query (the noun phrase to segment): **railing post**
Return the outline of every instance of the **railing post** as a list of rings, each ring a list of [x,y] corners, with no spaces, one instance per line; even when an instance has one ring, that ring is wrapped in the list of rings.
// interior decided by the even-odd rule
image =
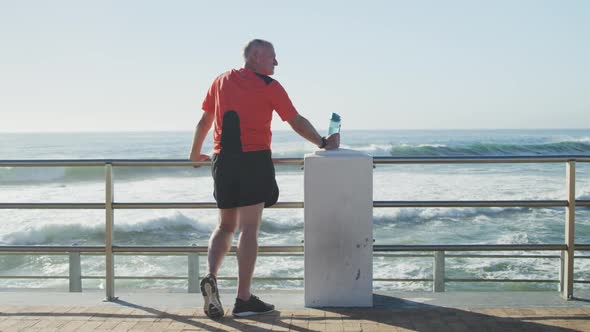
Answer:
[[[573,296],[574,262],[574,258],[575,246],[574,242],[575,236],[574,237],[575,217],[575,161],[568,161],[566,165],[566,186],[567,204],[565,216],[565,243],[567,247],[567,250],[563,252],[565,256],[564,263],[564,285],[562,293],[562,297],[566,299],[571,299]]]
[[[106,278],[106,297],[105,301],[112,301],[116,299],[114,295],[114,266],[113,243],[113,233],[114,213],[113,209],[114,195],[113,177],[112,164],[108,163],[105,166],[105,177],[106,181],[105,192],[106,196],[105,199],[105,210],[106,216],[105,221],[105,256]]]
[[[564,287],[564,267],[565,255],[564,251],[561,251],[560,254],[560,261],[559,278],[559,282],[558,289],[560,293],[563,293]]]
[[[187,257],[188,259],[188,293],[200,293],[199,275],[200,277],[199,264],[199,253],[189,253]],[[197,244],[192,244],[193,248]]]
[[[433,292],[445,292],[445,251],[434,251],[433,270]]]
[[[81,256],[79,252],[69,252],[69,292],[82,292],[81,268]],[[73,244],[74,247],[77,244]]]

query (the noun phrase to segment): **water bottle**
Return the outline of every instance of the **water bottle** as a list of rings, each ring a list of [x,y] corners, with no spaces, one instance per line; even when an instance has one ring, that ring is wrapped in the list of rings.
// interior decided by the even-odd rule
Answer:
[[[341,118],[338,114],[334,113],[332,113],[332,118],[331,116],[330,123],[328,132],[328,136],[329,135],[340,132],[341,122]]]

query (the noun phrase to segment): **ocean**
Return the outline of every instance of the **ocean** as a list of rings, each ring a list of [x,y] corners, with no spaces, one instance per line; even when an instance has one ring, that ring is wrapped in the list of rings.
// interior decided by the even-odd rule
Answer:
[[[564,243],[564,208],[374,208],[374,244],[521,244]],[[478,164],[378,165],[374,171],[374,200],[565,200],[565,165],[561,163],[546,164]],[[356,131],[342,130],[342,147],[362,151],[374,156],[465,156],[590,155],[590,130],[418,130]],[[0,160],[46,159],[187,159],[193,132],[107,132],[101,133],[0,133]],[[104,245],[104,210],[21,210],[1,209],[0,245]],[[0,168],[0,203],[71,202],[104,202],[104,169],[100,167]],[[115,210],[115,245],[206,245],[217,220],[216,210]],[[114,167],[115,201],[120,202],[212,202],[212,181],[208,167]],[[545,258],[471,258],[449,257],[446,261],[447,278],[517,278],[558,279],[560,260]],[[264,212],[259,245],[301,245],[303,240],[303,209],[268,209]],[[115,274],[121,276],[187,276],[186,256],[116,256]],[[68,275],[68,257],[59,255],[0,255],[0,275]],[[374,257],[374,278],[432,278],[432,257]],[[263,277],[303,277],[303,258],[299,256],[288,257],[260,256],[254,276]],[[273,158],[301,157],[316,150],[314,146],[288,131],[275,131],[273,135]],[[281,192],[279,201],[303,201],[303,171],[298,166],[277,166],[277,179]],[[556,283],[449,283],[446,290],[557,290]],[[116,280],[116,288],[186,290],[186,280],[125,280]],[[67,279],[0,279],[0,288],[40,288],[67,289]],[[590,243],[590,209],[579,207],[576,214],[576,243]],[[590,165],[577,163],[576,199],[590,199]],[[382,282],[374,282],[375,290],[431,290],[431,282]],[[82,255],[82,273],[86,276],[104,275],[104,257]],[[303,281],[261,281],[254,283],[256,289],[302,289]],[[590,259],[577,259],[575,263],[575,279],[590,280]],[[236,276],[235,257],[228,256],[220,272],[220,276]],[[103,279],[83,279],[83,289],[104,289]],[[221,280],[221,287],[235,287],[235,280]],[[212,152],[211,141],[208,137],[203,152]],[[513,254],[547,254],[543,252],[509,252]],[[206,258],[202,256],[200,270],[205,271]],[[576,284],[575,289],[588,289],[588,284]]]

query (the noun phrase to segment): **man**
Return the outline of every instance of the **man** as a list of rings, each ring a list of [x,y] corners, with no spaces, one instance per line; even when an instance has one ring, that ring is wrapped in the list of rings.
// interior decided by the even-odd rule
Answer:
[[[273,45],[267,41],[256,39],[248,43],[243,52],[245,63],[244,68],[231,70],[216,78],[210,88],[202,105],[203,113],[197,126],[190,155],[192,161],[207,161],[209,156],[201,154],[202,143],[214,122],[214,153],[212,161],[212,173],[214,180],[214,194],[219,210],[219,224],[210,237],[208,256],[208,274],[201,282],[201,289],[204,299],[204,311],[209,318],[221,318],[224,312],[219,297],[216,278],[223,259],[231,247],[234,232],[239,228],[240,234],[237,249],[238,271],[238,285],[236,301],[232,312],[234,316],[242,317],[274,311],[274,306],[262,301],[251,293],[251,283],[257,256],[259,227],[263,208],[277,203],[279,193],[275,178],[275,172],[271,157],[271,123],[273,110],[301,136],[321,148],[334,149],[339,147],[340,139],[339,133],[323,138],[307,120],[297,112],[283,87],[268,75],[274,74],[274,67],[278,65]]]

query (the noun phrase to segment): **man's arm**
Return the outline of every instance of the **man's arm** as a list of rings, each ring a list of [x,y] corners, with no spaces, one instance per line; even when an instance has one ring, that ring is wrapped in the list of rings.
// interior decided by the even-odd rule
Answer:
[[[201,154],[202,146],[205,139],[213,123],[214,119],[214,112],[203,112],[202,116],[200,120],[197,125],[190,154],[189,159],[193,161],[199,161],[208,160],[209,156]]]
[[[323,145],[322,137],[307,119],[301,115],[297,114],[294,118],[288,121],[288,122],[295,132],[312,143],[319,147]],[[335,149],[339,147],[340,141],[340,136],[337,132],[337,134],[333,134],[326,137],[327,143],[323,148],[328,149]]]

